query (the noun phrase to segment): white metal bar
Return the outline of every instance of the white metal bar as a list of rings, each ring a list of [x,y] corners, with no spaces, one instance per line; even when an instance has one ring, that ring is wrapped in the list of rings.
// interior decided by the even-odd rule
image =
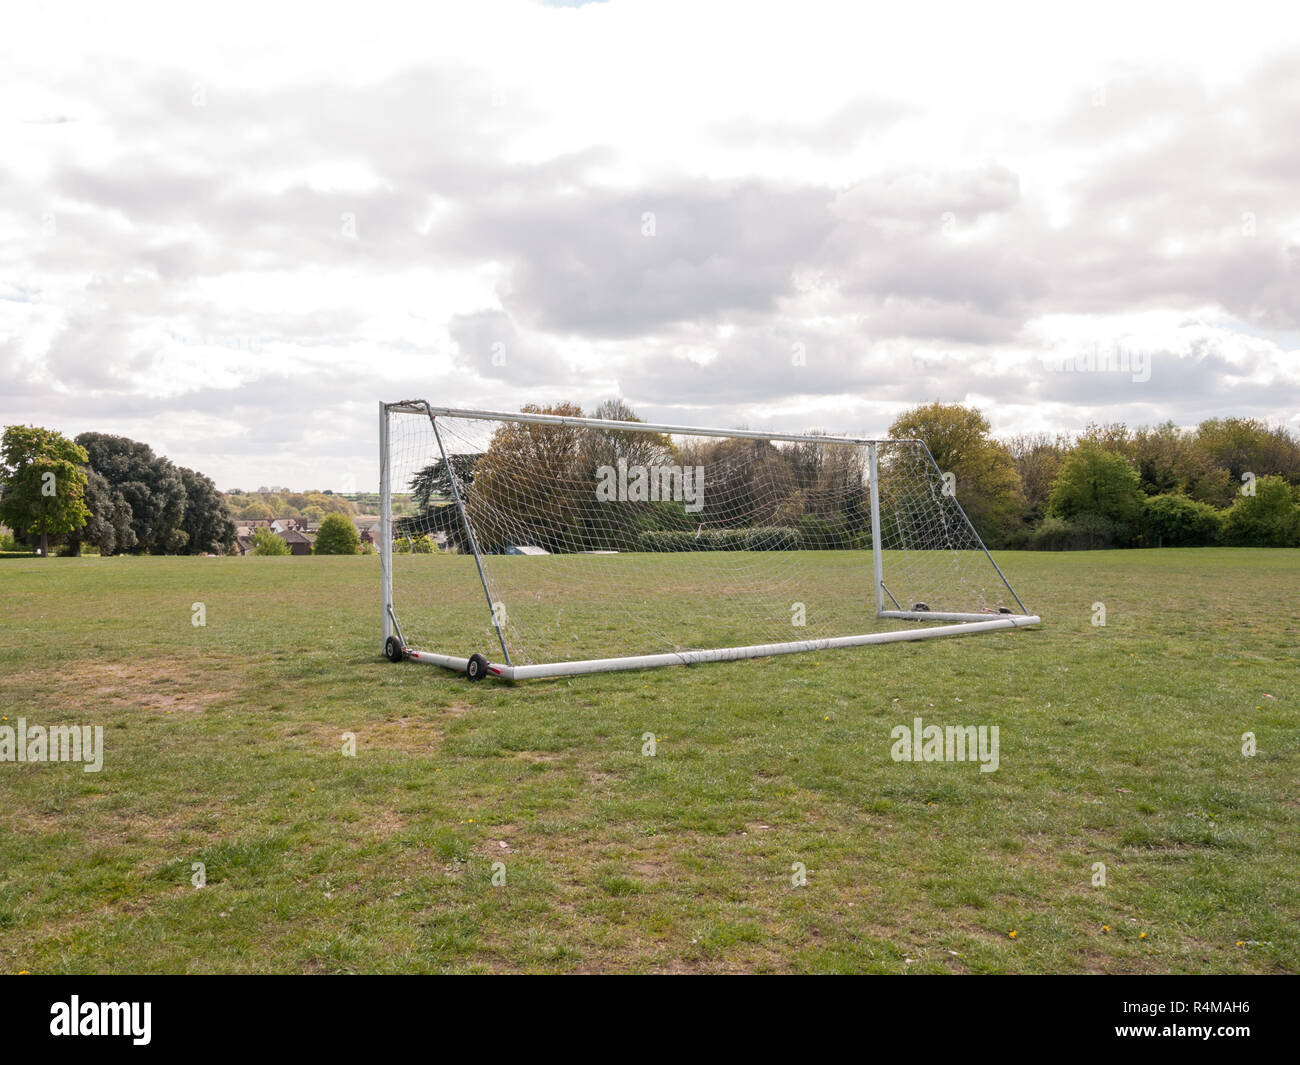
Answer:
[[[421,651],[409,652],[409,658],[421,664],[434,665],[464,673],[468,666],[468,658]],[[489,664],[488,672],[493,675],[507,679],[507,675],[514,667],[496,664]]]
[[[421,651],[411,651],[407,653],[411,660],[422,664],[435,665],[464,672],[468,664],[468,658],[452,656],[436,653]]]
[[[881,615],[884,609],[884,598],[882,544],[880,519],[878,445],[874,441],[868,445],[870,513],[872,533],[873,568],[875,601],[877,616]]]
[[[889,441],[855,437],[783,433],[735,429],[693,427],[674,425],[528,413],[491,411],[456,408],[434,407],[421,400],[410,400],[386,405],[391,410],[410,413],[427,413],[431,418],[441,416],[474,420],[490,420],[667,434],[674,435],[732,437],[762,440],[777,440],[790,442],[859,445],[879,442],[912,443],[917,441],[905,439]]]
[[[1036,616],[1010,615],[976,622],[784,643],[556,663],[514,666],[489,663],[489,674],[508,680],[520,680],[648,668],[663,666],[737,660],[791,653],[964,635],[1036,624],[1042,620]],[[468,659],[423,652],[411,652],[411,660],[464,671]]]
[[[985,621],[994,618],[1014,617],[1020,620],[1022,624],[1028,623],[1025,619],[1032,615],[1002,614],[990,612],[958,612],[893,610],[895,611],[880,611],[879,616],[883,618],[924,621]]]
[[[383,601],[381,646],[393,632],[392,557],[391,510],[389,443],[389,419],[387,406],[381,402],[379,410],[380,482],[381,507],[380,511],[381,571],[382,595]]]

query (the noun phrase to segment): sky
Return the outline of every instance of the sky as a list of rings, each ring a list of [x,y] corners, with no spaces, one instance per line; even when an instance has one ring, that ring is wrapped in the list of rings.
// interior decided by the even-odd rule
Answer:
[[[438,405],[495,409],[621,397],[647,421],[881,436],[900,411],[931,400],[979,406],[999,436],[1080,430],[1091,421],[1193,425],[1210,416],[1252,416],[1300,430],[1300,22],[1275,5],[745,3],[663,0],[327,4],[24,4],[8,11],[0,48],[0,422],[126,434],[232,488],[373,490],[377,483],[377,403],[419,397]]]

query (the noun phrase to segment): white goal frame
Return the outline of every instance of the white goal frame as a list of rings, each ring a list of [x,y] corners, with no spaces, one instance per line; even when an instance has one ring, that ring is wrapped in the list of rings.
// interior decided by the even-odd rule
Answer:
[[[893,599],[884,582],[881,535],[878,452],[881,445],[918,444],[936,475],[943,476],[923,441],[786,433],[645,423],[558,415],[436,407],[423,399],[379,404],[380,491],[380,547],[382,583],[382,636],[384,652],[391,661],[408,660],[461,672],[474,681],[490,676],[509,681],[743,659],[820,650],[968,635],[1041,624],[1041,618],[1026,609],[954,497],[952,502],[976,543],[1021,612],[973,613],[905,609],[897,601],[887,610],[886,597]],[[944,623],[908,629],[783,642],[594,659],[523,664],[511,664],[504,637],[500,641],[501,662],[489,659],[485,649],[462,656],[408,646],[393,604],[393,531],[390,438],[390,420],[393,414],[426,416],[431,424],[442,462],[449,463],[438,427],[438,418],[521,423],[700,437],[748,438],[753,440],[858,446],[867,450],[875,612],[877,618]],[[475,535],[453,476],[451,480],[452,498],[473,554],[485,597],[484,609],[490,613],[492,604]]]

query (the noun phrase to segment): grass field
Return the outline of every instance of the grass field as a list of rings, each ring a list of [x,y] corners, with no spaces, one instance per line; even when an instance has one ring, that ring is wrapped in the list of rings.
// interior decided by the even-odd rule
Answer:
[[[15,972],[445,971],[1300,972],[1300,669],[1300,551],[1172,550],[997,556],[1043,628],[967,638],[505,686],[379,658],[377,558],[0,560],[0,717],[105,726],[105,768],[0,762],[0,970]],[[928,723],[999,725],[1001,767],[892,761],[890,730],[918,716]],[[191,885],[193,863],[205,864],[206,887]],[[1092,625],[1094,602],[1106,604],[1106,627]],[[1242,755],[1243,733],[1255,733],[1257,754]],[[1107,865],[1107,887],[1093,886],[1096,862]],[[343,756],[344,733],[356,734],[356,757]],[[642,755],[644,733],[657,736],[657,754]],[[206,626],[193,626],[193,603],[204,603]],[[806,885],[794,886],[794,862],[806,867]]]

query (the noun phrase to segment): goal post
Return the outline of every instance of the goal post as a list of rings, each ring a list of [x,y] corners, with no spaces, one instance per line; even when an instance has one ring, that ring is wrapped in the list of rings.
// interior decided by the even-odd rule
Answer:
[[[1037,624],[990,555],[923,442],[681,426],[585,415],[574,406],[504,412],[437,407],[421,399],[380,404],[380,535],[383,647],[391,661],[406,660],[510,680],[720,661],[988,632]]]

